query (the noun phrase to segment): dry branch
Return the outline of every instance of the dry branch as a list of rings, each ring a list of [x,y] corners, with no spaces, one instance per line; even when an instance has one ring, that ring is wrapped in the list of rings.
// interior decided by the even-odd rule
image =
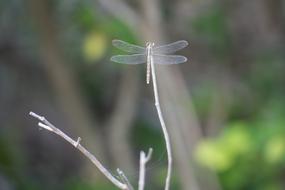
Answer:
[[[59,129],[52,124],[44,117],[37,114],[33,112],[30,112],[29,115],[39,120],[38,126],[51,132],[56,134],[68,142],[72,145],[87,157],[102,173],[108,179],[116,186],[120,189],[123,190],[134,190],[133,186],[131,184],[124,173],[118,167],[117,171],[121,180],[120,182],[117,178],[116,178],[101,164],[99,160],[84,147],[80,144],[82,138],[78,137],[76,141],[74,140]],[[148,152],[147,157],[143,151],[141,151],[140,162],[140,169],[139,186],[139,190],[143,190],[144,189],[145,179],[145,165],[151,158],[152,153],[153,151],[151,147]]]

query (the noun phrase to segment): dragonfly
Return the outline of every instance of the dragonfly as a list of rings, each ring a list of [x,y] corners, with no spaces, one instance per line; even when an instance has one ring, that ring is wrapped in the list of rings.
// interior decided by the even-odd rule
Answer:
[[[188,42],[184,40],[180,40],[172,43],[160,46],[155,46],[155,43],[151,42],[147,42],[145,47],[140,46],[132,44],[129,43],[118,39],[112,41],[113,46],[117,48],[126,52],[131,53],[130,55],[116,55],[111,57],[111,61],[124,64],[140,64],[147,63],[146,76],[146,80],[147,84],[149,84],[150,78],[150,72],[152,64],[152,63],[157,64],[165,65],[178,64],[183,63],[187,61],[187,59],[185,56],[177,55],[169,55],[176,52],[188,46]]]

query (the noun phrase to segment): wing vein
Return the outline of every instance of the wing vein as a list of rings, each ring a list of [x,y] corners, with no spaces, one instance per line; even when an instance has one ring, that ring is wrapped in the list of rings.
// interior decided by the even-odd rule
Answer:
[[[112,42],[113,46],[115,46],[117,48],[126,52],[133,53],[137,53],[142,54],[146,52],[146,48],[139,46],[128,43],[121,40],[113,40]]]
[[[177,41],[166,45],[160,46],[155,47],[153,50],[154,53],[157,54],[168,54],[176,52],[186,47],[187,45],[188,47],[188,42],[184,40],[179,40],[181,41]]]
[[[168,65],[174,64],[178,64],[183,63],[187,61],[187,58],[185,56],[177,55],[167,55],[153,54],[152,57],[153,55],[153,60],[155,64]]]
[[[111,61],[124,64],[141,64],[146,62],[146,55],[144,54],[134,54],[132,55],[116,55],[111,57]]]

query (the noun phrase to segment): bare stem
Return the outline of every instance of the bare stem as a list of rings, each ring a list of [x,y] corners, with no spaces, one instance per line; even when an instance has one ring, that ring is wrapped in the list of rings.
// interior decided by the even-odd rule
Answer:
[[[170,184],[171,175],[172,171],[172,152],[171,148],[169,135],[167,130],[163,116],[161,110],[159,100],[158,90],[157,85],[156,77],[154,64],[151,55],[151,69],[153,85],[155,101],[155,104],[157,111],[159,119],[163,132],[164,135],[167,152],[168,160],[168,167],[166,179],[165,186],[165,190],[169,190]]]
[[[145,167],[147,163],[151,158],[153,150],[151,147],[148,152],[147,157],[145,153],[146,152],[141,151],[140,154],[140,168],[139,179],[138,190],[144,190],[145,180],[145,176],[146,170],[145,172]]]
[[[41,121],[38,124],[40,127],[58,135],[68,142],[76,148],[88,158],[112,183],[120,189],[123,190],[132,190],[128,181],[122,171],[119,170],[119,175],[124,178],[124,182],[123,183],[121,182],[117,179],[100,163],[97,158],[93,155],[85,148],[80,144],[81,139],[79,136],[76,141],[71,138],[59,129],[57,128],[42,116],[39,115],[33,112],[30,112],[29,115],[36,118]]]

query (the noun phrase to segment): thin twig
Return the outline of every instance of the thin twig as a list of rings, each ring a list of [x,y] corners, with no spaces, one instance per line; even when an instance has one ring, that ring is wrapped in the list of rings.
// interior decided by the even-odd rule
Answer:
[[[164,135],[167,152],[168,160],[168,167],[166,179],[165,186],[165,190],[169,190],[170,184],[171,175],[172,171],[172,152],[171,148],[169,135],[167,130],[163,116],[161,110],[159,100],[158,90],[157,85],[156,77],[154,64],[152,59],[154,58],[151,55],[151,69],[153,85],[155,101],[155,104],[157,111],[159,119],[163,132]]]
[[[151,147],[148,152],[147,157],[145,153],[146,152],[141,151],[140,154],[140,170],[139,170],[140,172],[139,177],[138,190],[144,190],[145,180],[145,176],[146,170],[145,172],[145,167],[147,163],[151,158],[153,150]]]
[[[47,120],[44,117],[37,114],[33,112],[30,112],[29,115],[30,115],[35,118],[36,118],[42,122],[37,123],[39,124],[37,125],[40,126],[42,128],[52,132],[58,135],[64,139],[76,148],[86,156],[102,173],[116,186],[120,189],[125,190],[131,190],[133,189],[129,189],[129,185],[125,183],[123,183],[118,180],[101,164],[94,155],[91,154],[87,149],[83,147],[80,143],[81,138],[79,136],[76,142],[75,140],[74,140],[67,135],[59,129],[57,128],[53,125]],[[126,176],[125,179],[126,181]]]

